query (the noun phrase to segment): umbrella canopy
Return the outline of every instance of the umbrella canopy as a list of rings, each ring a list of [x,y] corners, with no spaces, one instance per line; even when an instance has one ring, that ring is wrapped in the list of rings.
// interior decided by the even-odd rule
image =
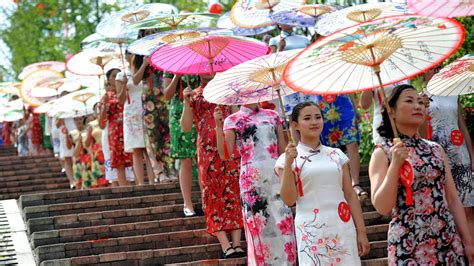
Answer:
[[[409,78],[419,74],[442,62],[458,49],[464,39],[464,31],[462,25],[453,20],[449,19],[405,15],[385,18],[365,23],[342,30],[318,41],[306,49],[288,64],[283,77],[287,85],[300,92],[311,94],[337,94],[352,93],[375,88],[380,86],[377,76],[377,69],[379,71],[383,85],[389,85]]]
[[[33,113],[39,114],[48,113],[54,106],[59,100],[60,99],[54,99],[49,101],[45,103],[44,103],[37,107],[33,110]]]
[[[221,28],[230,29],[235,34],[233,35],[246,36],[252,36],[265,33],[266,32],[270,31],[276,28],[276,26],[269,26],[257,28],[242,28],[233,23],[230,17],[230,12],[227,12],[221,16],[217,22],[217,27]]]
[[[37,98],[33,97],[33,91],[41,88],[41,86],[48,82],[56,81],[63,78],[63,75],[59,72],[55,71],[51,69],[42,69],[34,72],[30,74],[23,80],[22,85],[20,91],[20,96],[26,104],[35,107],[40,105],[44,102]]]
[[[460,58],[453,62],[436,74],[431,78],[427,85],[427,89],[431,94],[441,96],[449,96],[469,94],[474,93],[474,54],[469,54]]]
[[[212,35],[231,35],[234,33],[232,31],[227,29],[211,28],[199,28],[197,29],[184,29],[172,30],[158,33],[146,36],[137,40],[128,46],[127,50],[131,53],[141,55],[149,56],[159,48],[166,44],[189,39],[194,38]]]
[[[97,76],[104,75],[104,69],[105,65],[114,59],[120,58],[120,54],[115,50],[110,51],[106,51],[94,49],[89,49],[84,51],[83,51],[76,54],[68,60],[66,66],[67,70],[77,75],[92,76]]]
[[[98,85],[100,81],[99,78],[102,76],[89,76],[79,75],[72,73],[68,71],[65,71],[65,76],[67,79],[79,84],[83,87],[91,87],[99,88]],[[108,70],[104,69],[105,72],[108,72],[106,71]]]
[[[2,115],[0,115],[0,122],[12,122],[20,120],[24,117],[24,115],[23,111],[13,110],[11,110]]]
[[[426,16],[445,17],[451,18],[456,17],[474,16],[474,1],[470,0],[408,0],[407,5],[410,9],[417,13],[417,14]]]
[[[145,20],[129,25],[129,28],[132,30],[144,29],[167,28],[172,27],[170,28],[175,29],[178,27],[187,27],[185,28],[197,27],[201,24],[207,23],[208,24],[212,24],[213,21],[217,21],[219,16],[215,14],[201,13],[183,13],[179,14],[171,14],[158,16],[154,18]]]
[[[94,105],[100,101],[100,97],[96,89],[85,89],[83,90],[77,91],[64,96],[58,99],[54,104],[52,109],[48,113],[49,116],[53,116],[59,118],[69,118],[83,116],[92,114],[94,111],[93,109]]]
[[[0,114],[4,114],[13,110],[19,111],[23,110],[24,104],[22,100],[23,99],[16,99],[18,100],[8,101],[2,102],[0,105]]]
[[[95,33],[91,35],[90,35],[84,39],[81,43],[81,48],[84,50],[89,49],[112,50],[119,50],[121,49],[121,45],[125,44],[129,44],[134,40],[131,38],[109,38],[96,33]],[[136,37],[135,35],[134,38]]]
[[[34,72],[38,70],[47,69],[51,69],[57,72],[61,72],[65,71],[66,67],[64,62],[52,61],[44,61],[46,62],[41,62],[32,64],[25,67],[19,75],[18,78],[21,80],[25,79],[27,76]]]
[[[9,94],[19,94],[19,91],[21,87],[21,83],[17,82],[1,82],[0,85],[0,93]]]
[[[137,37],[138,30],[128,28],[129,25],[148,19],[156,17],[161,15],[174,13],[178,13],[178,9],[172,5],[160,3],[156,3],[152,4],[135,4],[127,8],[111,14],[97,25],[96,32],[101,35],[106,37],[122,39],[133,38]]]
[[[274,25],[275,23],[270,17],[271,13],[286,9],[295,8],[305,4],[306,0],[268,0],[264,1],[258,0],[238,0],[234,5],[231,10],[231,18],[233,23],[240,27],[247,28],[256,28]]]
[[[32,96],[35,97],[53,97],[58,95],[65,91],[70,92],[76,91],[76,90],[80,89],[81,85],[78,83],[74,81],[67,78],[63,78],[61,79],[51,80],[40,83],[38,85],[37,89],[33,90],[32,92]]]
[[[298,27],[314,27],[318,17],[327,13],[332,12],[336,10],[333,6],[320,4],[314,4],[312,5],[303,5],[299,7],[290,9],[283,10],[270,14],[270,17],[275,23],[280,24]]]
[[[376,3],[372,4],[366,4],[358,5],[346,8],[321,16],[315,26],[316,32],[324,36],[329,35],[339,30],[356,25],[360,23],[366,22],[385,17],[401,15],[413,13],[403,4],[391,3]]]
[[[269,49],[267,45],[254,39],[250,38],[235,36],[206,36],[184,41],[176,42],[162,47],[152,54],[149,60],[151,65],[160,70],[177,74],[206,74],[225,71],[233,66],[268,53]]]
[[[296,92],[286,86],[282,81],[282,76],[283,70],[288,62],[303,49],[298,49],[266,55],[253,59],[233,67],[221,73],[218,73],[206,86],[203,93],[204,97],[210,102],[225,105],[242,105],[272,100],[278,98],[278,94],[277,89],[281,89],[282,95],[288,95]]]

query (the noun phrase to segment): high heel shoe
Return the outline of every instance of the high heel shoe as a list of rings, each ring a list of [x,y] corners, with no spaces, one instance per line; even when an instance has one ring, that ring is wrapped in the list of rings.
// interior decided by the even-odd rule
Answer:
[[[184,216],[187,217],[191,217],[196,216],[196,212],[185,207],[183,209]]]

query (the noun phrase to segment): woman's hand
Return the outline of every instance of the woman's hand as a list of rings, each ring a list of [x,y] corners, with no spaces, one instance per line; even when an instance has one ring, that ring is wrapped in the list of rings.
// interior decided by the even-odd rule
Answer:
[[[216,124],[216,128],[220,128],[222,127],[223,119],[223,115],[221,110],[218,106],[217,108],[215,108],[213,116],[214,116],[215,124]]]
[[[142,66],[147,67],[149,64],[149,56],[145,56],[143,59]]]
[[[293,162],[296,158],[298,154],[297,152],[296,145],[294,143],[290,142],[287,146],[285,150],[286,160],[286,162],[292,164]]]
[[[401,167],[404,162],[408,157],[408,150],[403,142],[397,142],[390,150],[390,151],[392,155],[392,162],[395,166],[399,166]]]
[[[470,244],[472,245],[465,245],[464,250],[464,251],[469,263],[469,265],[474,265],[474,245]]]
[[[358,253],[359,256],[364,256],[368,254],[370,250],[370,244],[367,237],[366,233],[357,233],[357,237]]]
[[[192,89],[190,87],[186,87],[183,91],[183,94],[184,100],[188,102],[188,104],[191,100]]]

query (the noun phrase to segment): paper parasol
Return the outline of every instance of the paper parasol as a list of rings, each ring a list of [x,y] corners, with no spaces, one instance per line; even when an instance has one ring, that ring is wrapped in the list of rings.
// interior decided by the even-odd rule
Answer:
[[[127,50],[131,53],[141,55],[149,56],[159,48],[164,45],[168,43],[175,43],[173,42],[212,35],[231,35],[234,33],[232,31],[227,29],[211,28],[200,28],[196,29],[184,29],[172,30],[158,33],[146,36],[137,40],[128,46]]]
[[[376,3],[372,4],[366,4],[358,5],[346,8],[321,16],[316,23],[315,29],[318,34],[325,36],[329,35],[339,30],[362,23],[386,17],[413,13],[403,4],[389,3]]]
[[[444,68],[438,73],[433,76],[430,80],[427,85],[427,89],[431,94],[441,96],[447,96],[462,95],[474,93],[474,54],[469,54],[458,59],[450,64]]]
[[[25,67],[19,75],[18,78],[21,80],[25,79],[27,76],[34,72],[38,70],[47,69],[51,69],[57,72],[63,72],[66,68],[65,69],[65,64],[64,62],[52,61],[44,61],[46,62],[41,62],[32,64]]]
[[[17,82],[1,82],[0,85],[0,93],[11,94],[19,94],[19,91],[21,87],[21,83]]]
[[[183,41],[165,45],[152,54],[149,60],[151,65],[160,70],[177,74],[206,74],[218,72],[222,72],[233,66],[268,53],[269,49],[267,45],[254,39],[250,38],[235,36],[206,36],[187,41]]]
[[[67,70],[77,75],[92,76],[99,76],[104,75],[104,68],[106,64],[114,59],[118,59],[120,56],[118,52],[114,50],[110,52],[106,52],[93,49],[90,49],[83,51],[76,54],[68,60],[66,64]]]
[[[255,28],[242,28],[233,23],[230,17],[230,12],[227,12],[221,16],[217,22],[217,27],[221,28],[230,29],[235,34],[233,35],[244,36],[252,36],[265,33],[266,32],[273,30],[277,27],[275,26],[270,26]]]
[[[136,29],[134,30],[142,29],[169,28],[175,29],[179,27],[193,28],[197,28],[199,25],[204,23],[211,24],[212,21],[217,21],[219,16],[215,14],[201,13],[183,13],[179,14],[171,14],[158,16],[154,18],[145,20],[140,22],[129,25],[129,29]]]
[[[305,4],[306,0],[238,0],[233,6],[231,10],[231,18],[233,23],[240,27],[245,28],[256,28],[274,25],[276,23],[270,19],[270,13],[275,12],[282,10],[298,7]]]
[[[283,78],[288,86],[298,91],[309,94],[337,94],[352,93],[371,89],[395,83],[417,75],[429,69],[443,61],[456,51],[464,40],[464,30],[461,24],[453,20],[449,19],[405,15],[384,18],[344,29],[318,41],[307,48],[288,64],[284,72]]]
[[[303,5],[299,7],[290,9],[283,10],[270,14],[271,19],[276,23],[286,25],[298,27],[314,27],[318,17],[327,13],[332,12],[336,10],[333,6],[320,4],[314,4],[312,5]]]
[[[474,1],[470,0],[408,0],[407,5],[410,9],[420,15],[426,16],[445,17],[451,18],[454,17],[459,17],[474,16]]]
[[[172,5],[160,3],[155,3],[153,4],[134,4],[127,8],[111,14],[97,25],[96,32],[101,35],[106,37],[123,39],[124,38],[134,38],[137,36],[138,30],[128,28],[128,26],[147,19],[153,18],[157,16],[166,14],[177,13],[178,9]]]
[[[32,96],[32,92],[36,89],[42,84],[46,82],[55,81],[63,78],[62,74],[58,72],[51,69],[42,69],[34,72],[30,74],[23,80],[22,85],[20,91],[20,96],[26,104],[35,107],[40,105],[44,102],[39,99]]]

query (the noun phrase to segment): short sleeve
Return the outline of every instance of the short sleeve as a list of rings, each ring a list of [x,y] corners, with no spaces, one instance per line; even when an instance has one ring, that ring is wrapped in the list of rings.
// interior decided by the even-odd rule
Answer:
[[[275,37],[274,37],[269,40],[269,44],[267,45],[271,46],[275,46],[278,47],[279,39],[278,41],[279,37],[279,36]]]
[[[285,165],[286,155],[285,153],[282,153],[279,157],[275,163],[274,169],[276,174],[278,175],[278,169],[283,169]]]
[[[167,72],[163,72],[163,78],[170,78],[170,79],[174,77],[174,74]]]
[[[233,115],[231,115],[226,118],[225,117],[223,128],[223,130],[232,130],[236,128],[236,124],[237,118],[235,114]]]
[[[122,71],[118,73],[117,72],[116,80],[123,81],[125,77],[125,73],[126,72]]]
[[[339,161],[341,166],[345,165],[345,164],[349,163],[350,160],[349,159],[346,154],[339,149],[336,149],[339,157]]]

